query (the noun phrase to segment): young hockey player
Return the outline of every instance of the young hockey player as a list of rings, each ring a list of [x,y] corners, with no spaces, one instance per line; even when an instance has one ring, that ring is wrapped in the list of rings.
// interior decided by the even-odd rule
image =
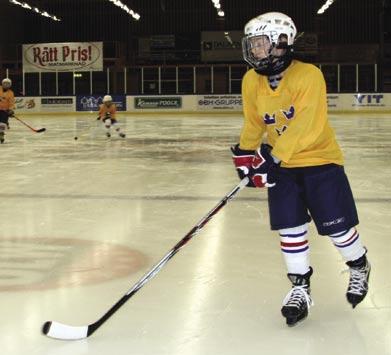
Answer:
[[[2,79],[2,84],[0,87],[0,144],[4,143],[5,139],[5,132],[8,127],[9,129],[9,118],[14,114],[15,100],[13,91],[11,89],[12,83],[9,78]]]
[[[116,119],[116,106],[113,102],[112,97],[109,95],[105,95],[103,99],[103,103],[100,105],[99,112],[99,116],[97,119],[102,121],[104,123],[106,130],[106,135],[108,138],[111,137],[110,129],[112,125],[113,126],[118,134],[121,138],[125,138],[126,137],[125,133],[121,132],[121,130]]]
[[[271,229],[279,232],[281,250],[287,267],[288,277],[292,284],[292,288],[284,299],[281,313],[290,327],[305,318],[312,303],[310,292],[310,280],[313,270],[310,265],[307,235],[308,223],[313,220],[320,235],[328,236],[349,267],[350,275],[346,296],[353,308],[363,300],[367,294],[370,265],[366,257],[367,250],[363,247],[355,226],[359,223],[354,200],[343,166],[343,156],[327,117],[327,102],[325,81],[321,72],[316,66],[292,59],[293,47],[296,34],[296,28],[291,18],[281,13],[271,12],[258,16],[247,23],[244,30],[245,36],[242,41],[244,60],[254,68],[245,73],[242,84],[244,123],[240,137],[240,143],[231,148],[234,162],[240,178],[250,177],[249,187],[268,187],[268,198]],[[265,136],[267,144],[260,144]]]

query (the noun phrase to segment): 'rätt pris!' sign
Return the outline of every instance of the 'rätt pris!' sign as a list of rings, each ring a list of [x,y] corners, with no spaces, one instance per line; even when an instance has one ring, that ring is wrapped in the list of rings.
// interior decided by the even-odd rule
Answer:
[[[23,68],[25,72],[55,72],[92,71],[103,71],[103,46],[102,42],[70,42],[68,43],[48,43],[23,45]]]

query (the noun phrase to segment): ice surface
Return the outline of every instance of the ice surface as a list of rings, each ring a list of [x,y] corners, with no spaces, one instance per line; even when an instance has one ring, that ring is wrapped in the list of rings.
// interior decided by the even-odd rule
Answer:
[[[113,304],[199,220],[218,201],[239,182],[231,162],[229,146],[237,142],[242,122],[241,115],[123,115],[119,118],[128,137],[124,140],[114,136],[108,141],[92,116],[21,116],[34,127],[47,127],[45,134],[34,134],[14,120],[1,149],[0,230],[0,296],[2,300],[0,330],[2,353],[9,355],[115,354],[160,355],[236,355],[241,354],[338,355],[391,354],[391,286],[389,258],[391,254],[390,231],[391,194],[391,118],[383,114],[332,115],[331,119],[345,154],[347,171],[357,202],[360,218],[359,229],[372,264],[370,291],[365,301],[354,310],[344,301],[348,275],[340,273],[345,267],[342,260],[326,238],[317,236],[312,225],[310,236],[312,265],[315,272],[312,282],[312,292],[315,304],[308,319],[294,328],[287,328],[280,314],[280,304],[289,288],[276,234],[269,232],[266,191],[247,189],[228,205],[149,283],[88,340],[68,343],[54,341],[41,334],[42,323],[52,319],[65,324],[81,326],[94,322]]]

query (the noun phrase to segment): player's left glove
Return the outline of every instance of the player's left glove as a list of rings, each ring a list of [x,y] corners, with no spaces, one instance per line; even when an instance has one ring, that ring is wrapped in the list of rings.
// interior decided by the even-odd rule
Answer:
[[[14,115],[14,111],[10,109],[10,110],[7,111],[9,117],[13,117]]]
[[[249,174],[254,185],[255,186],[260,188],[265,187],[272,187],[276,185],[275,177],[275,173],[279,166],[274,160],[270,152],[271,152],[272,147],[266,144],[261,144],[260,148],[256,150]]]

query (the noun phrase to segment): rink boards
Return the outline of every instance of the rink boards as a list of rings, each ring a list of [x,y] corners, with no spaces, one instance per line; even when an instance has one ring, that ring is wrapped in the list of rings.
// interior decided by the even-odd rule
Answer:
[[[176,112],[182,113],[187,112],[207,113],[214,112],[242,112],[242,102],[241,95],[212,95],[139,95],[135,96],[117,95],[112,95],[118,110],[122,111],[135,113]],[[61,113],[90,112],[97,111],[104,95],[80,95],[76,96],[16,97],[16,109],[18,113]],[[391,111],[391,93],[345,93],[343,94],[327,94],[329,112],[384,112]]]

